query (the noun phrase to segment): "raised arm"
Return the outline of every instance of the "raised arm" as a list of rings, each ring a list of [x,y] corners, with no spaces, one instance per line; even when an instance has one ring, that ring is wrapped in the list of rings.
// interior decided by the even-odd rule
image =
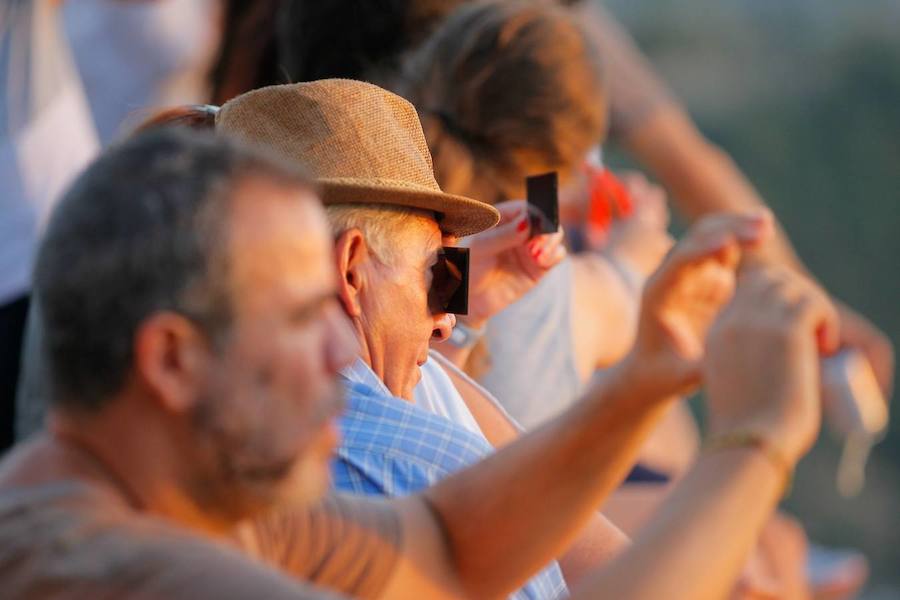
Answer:
[[[407,501],[402,511],[406,543],[404,555],[418,557],[417,569],[434,564],[436,579],[451,577],[468,596],[482,598],[500,597],[519,587],[529,576],[569,547],[604,499],[620,483],[635,460],[640,445],[674,395],[691,388],[698,380],[706,329],[732,292],[734,271],[742,245],[759,241],[769,226],[766,217],[719,216],[700,224],[672,253],[646,287],[637,342],[632,353],[570,410],[542,427],[510,443],[491,457],[427,490],[419,501]],[[403,561],[390,589],[399,596],[419,593],[406,587],[411,579]],[[438,544],[431,538],[436,524],[443,537]],[[425,519],[423,505],[436,522]]]
[[[586,573],[609,560],[630,542],[627,535],[600,512],[596,512],[574,542],[563,555],[558,557],[558,562],[567,584],[570,586],[584,577]],[[496,401],[479,385],[473,381],[445,358],[432,351],[432,356],[442,366],[461,395],[483,433],[493,446],[498,448],[514,441],[524,431],[499,406]]]
[[[693,221],[707,214],[724,211],[744,211],[766,205],[761,196],[728,154],[707,139],[697,128],[690,117],[678,104],[664,104],[649,114],[638,124],[624,133],[621,140],[624,146],[668,188],[679,211]],[[799,269],[804,268],[783,230],[779,229],[774,241],[767,248],[765,254],[770,258]]]
[[[584,1],[579,4],[579,9],[606,62],[611,89],[611,134],[671,192],[676,207],[692,221],[711,213],[726,211],[742,211],[765,206],[765,201],[729,155],[705,137],[688,114],[672,96],[628,34],[598,2]],[[861,349],[870,361],[884,392],[889,397],[893,386],[894,350],[888,337],[864,317],[843,303],[833,299],[841,317],[841,345]],[[769,263],[787,265],[804,274],[809,274],[784,231],[778,227],[775,239],[758,258]]]
[[[678,105],[666,105],[622,139],[626,147],[671,190],[677,208],[693,220],[713,212],[728,210],[741,210],[766,205],[761,196],[728,154],[705,138],[687,114]],[[832,299],[840,313],[842,345],[858,348],[866,355],[873,367],[883,391],[889,395],[893,388],[894,350],[887,336],[864,317],[842,302]],[[774,242],[759,258],[768,263],[786,265],[812,277],[793,247],[785,231],[778,226]]]
[[[711,443],[659,513],[626,551],[574,593],[572,598],[596,598],[600,592],[611,598],[693,600],[726,598],[758,534],[785,490],[793,466],[812,444],[820,426],[818,363],[820,351],[833,351],[838,346],[837,315],[823,294],[801,277],[786,271],[757,269],[743,277],[737,297],[710,334],[705,372],[711,417]]]

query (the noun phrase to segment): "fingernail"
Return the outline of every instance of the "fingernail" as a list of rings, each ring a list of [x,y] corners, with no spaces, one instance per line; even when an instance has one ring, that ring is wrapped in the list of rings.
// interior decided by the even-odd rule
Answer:
[[[527,219],[523,219],[519,224],[517,227],[517,231],[520,232],[524,232],[528,227],[528,223]]]

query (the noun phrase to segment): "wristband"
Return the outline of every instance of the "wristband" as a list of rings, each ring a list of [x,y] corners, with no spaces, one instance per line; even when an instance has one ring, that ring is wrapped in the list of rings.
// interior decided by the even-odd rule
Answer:
[[[703,452],[715,452],[721,450],[740,448],[752,448],[760,451],[777,470],[784,473],[784,481],[782,489],[782,498],[787,497],[791,492],[793,480],[793,466],[781,450],[762,434],[747,430],[739,430],[713,436],[706,441],[703,446]]]
[[[458,320],[457,321],[447,341],[458,348],[465,349],[473,347],[485,333],[485,328],[476,329],[468,326]]]

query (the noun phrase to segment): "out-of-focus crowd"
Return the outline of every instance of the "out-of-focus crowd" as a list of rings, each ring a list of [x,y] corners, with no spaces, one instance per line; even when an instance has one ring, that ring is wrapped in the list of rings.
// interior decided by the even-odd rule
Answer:
[[[826,356],[851,356],[888,398],[893,381],[893,349],[876,326],[829,295],[803,266],[766,204],[727,154],[705,138],[620,25],[595,0],[222,0],[8,0],[0,9],[0,416],[0,584],[4,597],[286,598],[290,597],[455,598],[849,598],[866,582],[865,557],[817,547],[778,505],[821,426],[821,364]],[[622,149],[648,172],[614,172],[602,160],[607,143]],[[702,387],[708,420],[702,436],[683,399]],[[677,242],[669,235],[668,195],[691,227]],[[808,556],[838,556],[811,574]]]

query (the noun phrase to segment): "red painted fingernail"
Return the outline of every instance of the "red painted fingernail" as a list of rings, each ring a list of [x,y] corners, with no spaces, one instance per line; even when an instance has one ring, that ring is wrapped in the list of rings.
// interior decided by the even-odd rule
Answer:
[[[523,232],[527,229],[528,225],[528,221],[526,220],[522,220],[517,227],[517,231],[522,232]]]

